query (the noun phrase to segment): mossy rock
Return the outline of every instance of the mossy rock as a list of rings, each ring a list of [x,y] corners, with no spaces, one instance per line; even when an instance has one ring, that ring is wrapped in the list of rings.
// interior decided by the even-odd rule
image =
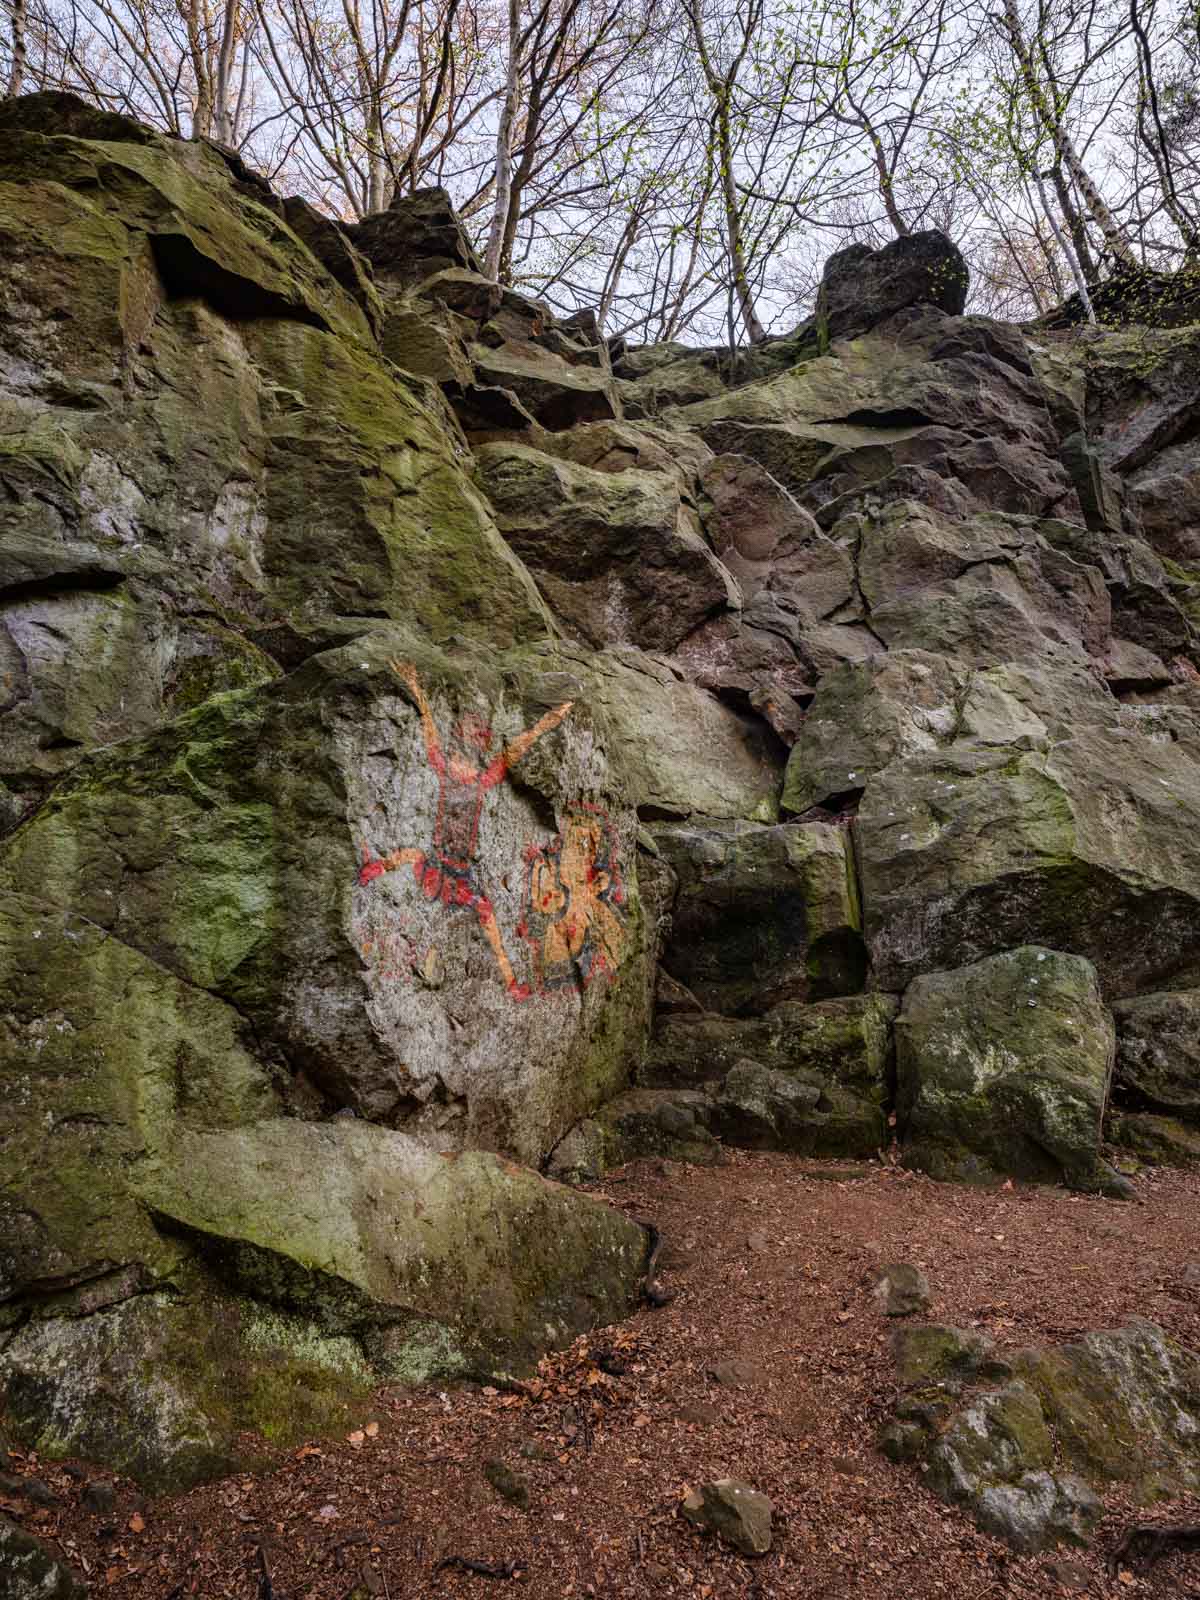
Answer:
[[[1117,1177],[1100,1157],[1099,1146],[1114,1053],[1113,1021],[1102,1000],[1094,969],[1082,958],[1027,945],[950,972],[921,976],[909,986],[897,1024],[897,1108],[907,1161],[943,1176],[1009,1175],[1033,1180],[1063,1177],[1075,1186],[1092,1189],[1117,1186]]]
[[[178,1492],[201,1480],[269,1462],[277,1450],[316,1436],[342,1433],[366,1404],[375,1378],[354,1339],[330,1335],[303,1319],[208,1289],[203,1296],[142,1295],[84,1317],[35,1317],[14,1336],[0,1357],[0,1376],[6,1409],[16,1438],[46,1458],[79,1456],[127,1474],[153,1492]]]

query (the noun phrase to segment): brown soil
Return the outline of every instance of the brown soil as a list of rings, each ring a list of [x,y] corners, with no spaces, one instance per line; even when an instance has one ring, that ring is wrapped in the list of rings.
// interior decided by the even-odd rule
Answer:
[[[1133,1205],[1044,1189],[963,1190],[876,1165],[834,1169],[781,1156],[734,1153],[720,1169],[641,1162],[607,1178],[602,1190],[628,1212],[656,1220],[666,1237],[662,1278],[677,1296],[545,1363],[532,1395],[483,1387],[380,1392],[372,1430],[292,1455],[276,1473],[215,1483],[174,1499],[145,1501],[123,1482],[110,1517],[89,1516],[78,1506],[78,1483],[59,1467],[20,1456],[12,1468],[37,1473],[63,1496],[63,1509],[40,1512],[18,1499],[8,1509],[88,1570],[96,1591],[131,1600],[185,1596],[336,1600],[349,1596],[525,1596],[535,1600],[674,1595],[710,1600],[741,1596],[974,1600],[1065,1595],[1200,1596],[1200,1553],[1170,1553],[1145,1573],[1105,1576],[1104,1556],[1139,1510],[1115,1496],[1093,1549],[1022,1560],[924,1490],[915,1469],[887,1464],[872,1446],[895,1392],[886,1321],[868,1291],[869,1269],[884,1261],[911,1261],[925,1268],[936,1296],[930,1317],[987,1330],[1001,1346],[1066,1340],[1139,1314],[1155,1320],[1188,1345],[1200,1349],[1200,1289],[1185,1286],[1183,1267],[1199,1258],[1200,1174],[1161,1174],[1142,1180]],[[676,1508],[689,1485],[721,1475],[743,1477],[774,1500],[775,1545],[768,1557],[747,1561],[684,1523]],[[484,1464],[499,1457],[529,1482],[529,1511],[506,1504],[484,1478]],[[511,1579],[436,1567],[449,1554],[518,1569]],[[1200,1522],[1200,1498],[1153,1508],[1152,1520]],[[717,1383],[709,1369],[735,1361],[748,1369],[737,1383]],[[547,1459],[521,1456],[534,1445]]]

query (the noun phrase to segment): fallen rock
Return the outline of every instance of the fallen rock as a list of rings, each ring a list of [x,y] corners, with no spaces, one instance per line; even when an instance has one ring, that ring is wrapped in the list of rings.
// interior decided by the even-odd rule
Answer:
[[[101,1479],[89,1479],[83,1486],[81,1500],[85,1509],[96,1515],[104,1515],[112,1512],[115,1502],[115,1487],[110,1481]]]
[[[991,1338],[976,1332],[938,1324],[928,1324],[898,1329],[892,1336],[891,1346],[897,1369],[898,1380],[905,1389],[921,1389],[941,1386],[956,1392],[966,1384],[980,1378],[1011,1377],[1011,1368],[1005,1363],[998,1363]]]
[[[895,1342],[905,1384],[916,1384],[898,1404],[893,1422],[880,1434],[879,1447],[894,1460],[918,1461],[926,1482],[944,1499],[968,1507],[980,1525],[1027,1553],[1066,1542],[1086,1543],[1104,1511],[1095,1489],[1114,1483],[1126,1484],[1142,1500],[1192,1493],[1200,1478],[1200,1359],[1147,1321],[1135,1320],[1119,1329],[1090,1334],[1077,1343],[1013,1352],[1011,1362],[992,1368],[987,1343],[954,1329],[905,1329]],[[1009,1376],[1000,1388],[973,1388],[994,1372]]]
[[[707,1368],[707,1374],[722,1387],[738,1389],[747,1389],[754,1386],[760,1379],[759,1371],[750,1363],[737,1358],[729,1358],[713,1362]]]
[[[873,1157],[887,1141],[887,1108],[891,1096],[892,1052],[891,1022],[899,1006],[893,996],[873,994],[803,1004],[784,1001],[761,1017],[729,1018],[706,1014],[669,1014],[658,1021],[640,1073],[643,1083],[659,1086],[705,1085],[714,1096],[710,1124],[725,1142],[756,1148],[790,1149],[812,1156]]]
[[[685,1497],[681,1505],[683,1516],[692,1524],[715,1531],[746,1556],[764,1555],[770,1550],[772,1538],[772,1504],[769,1498],[740,1480],[726,1478],[704,1483]]]
[[[658,1156],[699,1165],[717,1165],[722,1159],[721,1147],[708,1126],[713,1107],[705,1094],[685,1089],[632,1089],[606,1103],[562,1139],[549,1156],[547,1173],[560,1181],[578,1182],[597,1177],[612,1167],[637,1159]]]
[[[887,1317],[906,1316],[927,1310],[933,1298],[926,1275],[914,1265],[901,1263],[881,1267],[874,1275],[872,1294]]]
[[[1114,1050],[1113,1027],[1091,964],[1081,958],[1027,945],[954,971],[918,977],[909,987],[897,1023],[897,1108],[906,1161],[936,1175],[982,1181],[998,1174],[1045,1181],[1064,1179],[1075,1187],[1119,1192],[1122,1180],[1098,1156]]]

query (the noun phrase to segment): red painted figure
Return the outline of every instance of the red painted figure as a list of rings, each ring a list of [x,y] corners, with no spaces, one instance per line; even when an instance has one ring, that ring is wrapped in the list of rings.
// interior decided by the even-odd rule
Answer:
[[[572,709],[573,701],[563,702],[518,736],[490,761],[485,761],[493,741],[492,729],[481,719],[468,713],[452,730],[450,750],[447,754],[414,665],[393,660],[389,663],[411,693],[421,717],[427,759],[439,782],[438,803],[432,846],[428,852],[407,846],[379,859],[366,859],[357,879],[363,886],[387,871],[409,864],[427,900],[440,900],[446,907],[469,907],[474,909],[510,995],[518,999],[528,998],[530,989],[516,981],[490,900],[479,884],[475,860],[482,809],[488,791],[496,786],[541,736],[559,724]]]

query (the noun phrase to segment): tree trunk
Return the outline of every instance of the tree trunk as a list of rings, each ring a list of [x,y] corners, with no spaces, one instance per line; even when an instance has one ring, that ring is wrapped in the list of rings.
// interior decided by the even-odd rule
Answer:
[[[495,194],[492,216],[485,253],[485,274],[494,281],[499,281],[506,243],[512,236],[509,214],[512,202],[512,140],[517,111],[520,69],[519,50],[520,13],[518,0],[508,0],[508,50],[505,91],[496,139]]]
[[[14,98],[20,94],[27,64],[27,50],[25,28],[27,14],[26,7],[26,0],[10,0],[11,8],[11,34],[12,56],[10,76],[6,89],[6,96]]]
[[[1005,21],[1011,45],[1037,118],[1053,143],[1057,157],[1065,165],[1099,228],[1112,255],[1125,266],[1137,270],[1141,266],[1132,249],[1122,236],[1116,222],[1083,164],[1055,109],[1051,106],[1036,75],[1031,57],[1023,35],[1015,0],[1004,0]]]
[[[215,136],[219,141],[232,146],[237,138],[232,104],[232,79],[236,44],[237,18],[237,0],[226,0],[218,59],[214,101],[214,124]]]
[[[734,288],[747,338],[751,344],[761,343],[765,336],[765,330],[757,317],[755,303],[747,275],[741,226],[741,218],[732,163],[732,142],[729,121],[728,88],[722,84],[717,106],[719,159]]]
[[[1041,206],[1061,252],[1068,263],[1077,292],[1083,305],[1088,322],[1094,324],[1096,319],[1084,276],[1077,258],[1055,216],[1047,195],[1041,173],[1035,173],[1035,181]]]
[[[1090,280],[1096,278],[1096,267],[1092,257],[1085,225],[1073,201],[1060,164],[1056,162],[1052,175],[1061,212],[1065,220],[1073,249],[1085,278]]]

